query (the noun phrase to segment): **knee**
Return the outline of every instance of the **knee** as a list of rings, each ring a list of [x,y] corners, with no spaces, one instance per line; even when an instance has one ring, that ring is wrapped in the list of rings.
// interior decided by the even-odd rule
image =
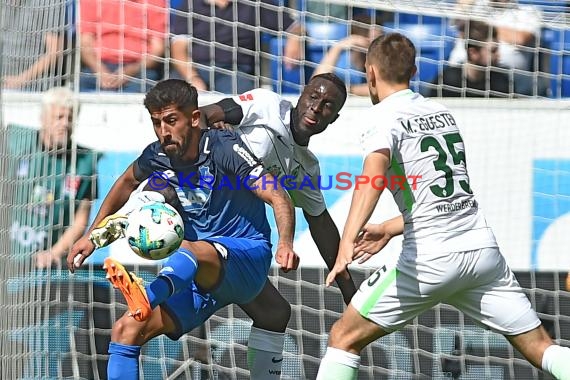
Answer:
[[[343,336],[342,325],[337,322],[339,321],[335,322],[331,328],[329,335],[328,342],[328,346],[331,347],[339,348],[344,349],[343,344]]]
[[[138,339],[141,335],[144,325],[138,322],[131,317],[126,315],[125,315],[115,322],[113,326],[111,336],[111,340],[118,343],[132,345],[139,344]]]
[[[359,353],[363,347],[358,341],[355,337],[352,331],[348,331],[343,323],[340,320],[334,323],[329,334],[328,346],[340,349],[348,352]]]

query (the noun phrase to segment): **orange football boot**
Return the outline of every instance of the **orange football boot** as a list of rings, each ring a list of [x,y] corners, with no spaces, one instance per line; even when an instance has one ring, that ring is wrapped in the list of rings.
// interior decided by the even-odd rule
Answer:
[[[121,291],[128,305],[129,314],[137,321],[144,321],[150,317],[152,310],[143,284],[143,280],[139,278],[133,273],[126,270],[122,264],[112,258],[108,257],[104,261],[103,269],[107,272],[106,278],[110,281],[115,288]]]

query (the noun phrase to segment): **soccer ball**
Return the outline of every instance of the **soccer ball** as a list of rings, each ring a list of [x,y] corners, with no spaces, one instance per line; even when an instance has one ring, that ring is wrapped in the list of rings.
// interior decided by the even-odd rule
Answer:
[[[149,202],[132,212],[128,217],[128,224],[125,233],[130,248],[139,256],[145,259],[154,260],[164,259],[174,252],[180,245],[184,237],[184,226],[182,218],[176,210],[168,204],[159,202]]]

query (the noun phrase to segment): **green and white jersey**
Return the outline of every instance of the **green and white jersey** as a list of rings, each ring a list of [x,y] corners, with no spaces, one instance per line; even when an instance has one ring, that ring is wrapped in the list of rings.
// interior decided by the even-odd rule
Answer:
[[[326,208],[324,197],[319,187],[320,167],[318,159],[306,146],[300,146],[294,141],[290,127],[292,104],[274,92],[263,89],[255,89],[232,98],[242,109],[243,117],[236,130],[241,135],[242,139],[263,164],[270,173],[279,178],[280,182],[287,190],[295,206],[301,208],[311,216],[317,216],[323,213]]]
[[[38,131],[27,127],[9,125],[7,131],[8,138],[7,142],[9,154],[8,159],[8,167],[10,182],[7,195],[14,201],[13,205],[14,215],[10,231],[13,253],[22,258],[41,250],[47,249],[56,243],[71,222],[71,211],[77,209],[81,200],[92,200],[96,198],[96,172],[98,155],[89,149],[78,146],[74,159],[71,148],[50,152],[43,150]]]
[[[389,149],[391,162],[386,178],[386,186],[391,192],[404,218],[405,223],[403,249],[405,253],[430,253],[464,251],[497,246],[496,240],[481,211],[477,201],[470,187],[466,163],[465,147],[455,118],[446,107],[409,90],[404,90],[393,94],[371,108],[366,120],[371,120],[370,127],[361,138],[366,155],[380,149]]]

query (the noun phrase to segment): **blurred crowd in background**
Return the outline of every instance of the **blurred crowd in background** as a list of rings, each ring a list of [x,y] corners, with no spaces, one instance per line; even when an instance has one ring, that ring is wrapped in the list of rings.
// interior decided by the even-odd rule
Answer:
[[[398,31],[408,35],[417,46],[418,70],[413,87],[425,95],[451,97],[570,97],[570,33],[565,12],[569,9],[570,1],[504,0],[470,0],[442,1],[441,16],[434,16],[437,12],[417,13],[361,8],[318,1],[270,0],[246,1],[216,0],[4,0],[2,41],[2,86],[4,90],[44,91],[54,86],[77,85],[81,91],[144,92],[158,80],[165,78],[183,78],[200,89],[234,95],[263,85],[281,93],[297,93],[313,74],[334,71],[343,78],[350,94],[366,96],[365,52],[372,39],[383,34]],[[563,21],[547,23],[553,15]],[[437,2],[429,2],[436,11]]]

